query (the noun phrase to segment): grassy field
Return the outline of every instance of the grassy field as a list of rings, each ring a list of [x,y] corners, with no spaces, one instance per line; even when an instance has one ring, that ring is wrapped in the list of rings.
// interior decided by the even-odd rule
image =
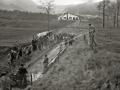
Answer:
[[[34,87],[33,88],[32,86],[33,90],[119,90],[120,88],[120,82],[119,84],[120,78],[120,44],[119,40],[120,40],[119,36],[120,33],[119,28],[112,28],[111,25],[107,27],[104,29],[100,26],[102,26],[102,24],[98,22],[88,21],[91,23],[96,27],[96,33],[95,38],[98,45],[99,46],[95,47],[93,51],[88,47],[90,46],[86,46],[82,39],[78,39],[73,46],[70,46],[67,50],[60,58],[60,63],[56,63],[48,72],[44,77],[36,82]]]
[[[30,39],[34,38],[32,37],[38,33],[43,32],[47,30],[47,21],[30,20],[29,20],[18,20],[18,22],[16,21],[12,21],[8,23],[5,23],[6,26],[1,26],[0,29],[1,29],[0,34],[0,46],[10,46],[14,44],[18,44],[28,42],[32,40]],[[64,27],[68,24],[73,23],[69,21],[68,22],[66,21],[61,21],[53,20],[49,23],[51,23],[50,26],[50,30],[54,29],[58,29]],[[18,27],[13,27],[16,25]]]

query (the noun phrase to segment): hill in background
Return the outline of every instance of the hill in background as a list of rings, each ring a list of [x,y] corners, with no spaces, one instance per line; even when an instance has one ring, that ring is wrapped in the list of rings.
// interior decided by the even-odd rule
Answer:
[[[92,15],[96,15],[98,11],[97,8],[98,3],[86,2],[87,3],[75,5],[69,6],[66,8],[70,13],[75,14],[84,14],[87,15],[85,14],[89,15],[88,14]]]
[[[55,10],[56,13],[62,13],[62,11],[67,11],[72,14],[81,14],[90,15],[94,15],[98,14],[97,6],[99,3],[98,2],[94,3],[89,1],[90,2],[82,3],[84,4],[73,5],[61,6],[63,5],[57,6],[57,8]],[[62,8],[61,9],[61,7],[62,7]]]
[[[89,2],[84,3],[76,5],[61,5],[55,6],[55,9],[53,11],[54,13],[59,14],[63,12],[63,11],[67,11],[72,14],[87,14],[96,15],[97,13],[97,7],[98,3],[94,3],[89,1]],[[37,3],[36,5],[33,1],[29,0],[0,0],[0,9],[7,10],[19,10],[23,11],[36,12],[45,12],[42,10],[38,9]]]
[[[40,12],[40,10],[38,9],[36,4],[30,0],[0,0],[0,9],[7,10],[19,10],[23,11],[36,12]]]
[[[25,11],[25,9],[23,9],[20,7],[16,5],[12,4],[6,5],[8,4],[0,3],[0,9],[5,10],[18,10]]]

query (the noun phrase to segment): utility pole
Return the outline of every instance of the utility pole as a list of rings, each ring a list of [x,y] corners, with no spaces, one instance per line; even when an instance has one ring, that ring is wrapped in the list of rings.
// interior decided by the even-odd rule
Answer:
[[[48,18],[48,32],[49,30],[50,24],[49,26],[50,22],[50,12],[49,11],[47,12]]]
[[[68,19],[68,10],[67,12],[67,21]]]
[[[103,0],[103,28],[105,28],[105,0]]]
[[[117,1],[117,27],[119,27],[119,15],[120,5],[120,1],[118,0]]]

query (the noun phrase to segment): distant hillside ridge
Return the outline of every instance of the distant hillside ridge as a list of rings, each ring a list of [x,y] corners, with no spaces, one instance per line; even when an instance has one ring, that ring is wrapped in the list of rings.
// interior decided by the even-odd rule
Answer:
[[[40,11],[37,6],[38,5],[33,2],[34,1],[28,0],[0,0],[0,9],[5,10],[18,10],[32,12],[40,12]]]
[[[15,10],[26,11],[26,10],[18,6],[13,4],[8,4],[10,5],[6,4],[0,2],[0,9],[3,10],[11,10],[11,11]]]
[[[85,3],[74,5],[55,5],[53,11],[52,9],[51,13],[57,14],[64,13],[62,12],[67,11],[72,14],[81,14],[94,15],[98,14],[97,5],[100,3],[98,2],[94,3],[90,1]],[[41,9],[39,9],[37,4],[30,0],[0,0],[0,9],[5,10],[18,10],[23,11],[34,12],[38,12],[45,13],[45,11]]]
[[[71,5],[63,6],[65,5],[61,6],[62,5],[58,6],[57,7],[55,10],[57,14],[58,12],[59,10],[61,14],[63,11],[67,11],[71,14],[81,14],[90,15],[94,15],[98,14],[97,5],[98,7],[99,2],[94,3],[92,2],[88,2],[84,3],[76,5]],[[63,8],[60,8],[61,7]]]
[[[66,9],[71,13],[74,14],[72,13],[77,14],[86,14],[89,15],[87,14],[94,15],[98,14],[97,5],[100,3],[87,2],[85,3],[76,5],[67,7]]]

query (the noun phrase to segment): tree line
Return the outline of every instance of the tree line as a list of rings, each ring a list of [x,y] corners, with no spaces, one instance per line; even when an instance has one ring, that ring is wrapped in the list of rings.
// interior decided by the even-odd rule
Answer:
[[[49,16],[45,13],[39,13],[27,12],[16,10],[12,11],[4,10],[0,10],[0,18],[5,19],[9,19],[9,20],[13,19],[17,19],[30,20],[47,20],[47,16]],[[58,17],[55,15],[50,15],[52,14],[49,15],[51,19],[55,19]]]
[[[115,27],[119,27],[119,20],[120,6],[120,0],[115,0],[117,1],[112,2],[109,0],[105,0],[101,1],[97,7],[99,11],[99,15],[102,15],[103,19],[103,27],[104,29],[106,25],[106,21],[110,19],[111,20],[112,20],[114,28]]]

